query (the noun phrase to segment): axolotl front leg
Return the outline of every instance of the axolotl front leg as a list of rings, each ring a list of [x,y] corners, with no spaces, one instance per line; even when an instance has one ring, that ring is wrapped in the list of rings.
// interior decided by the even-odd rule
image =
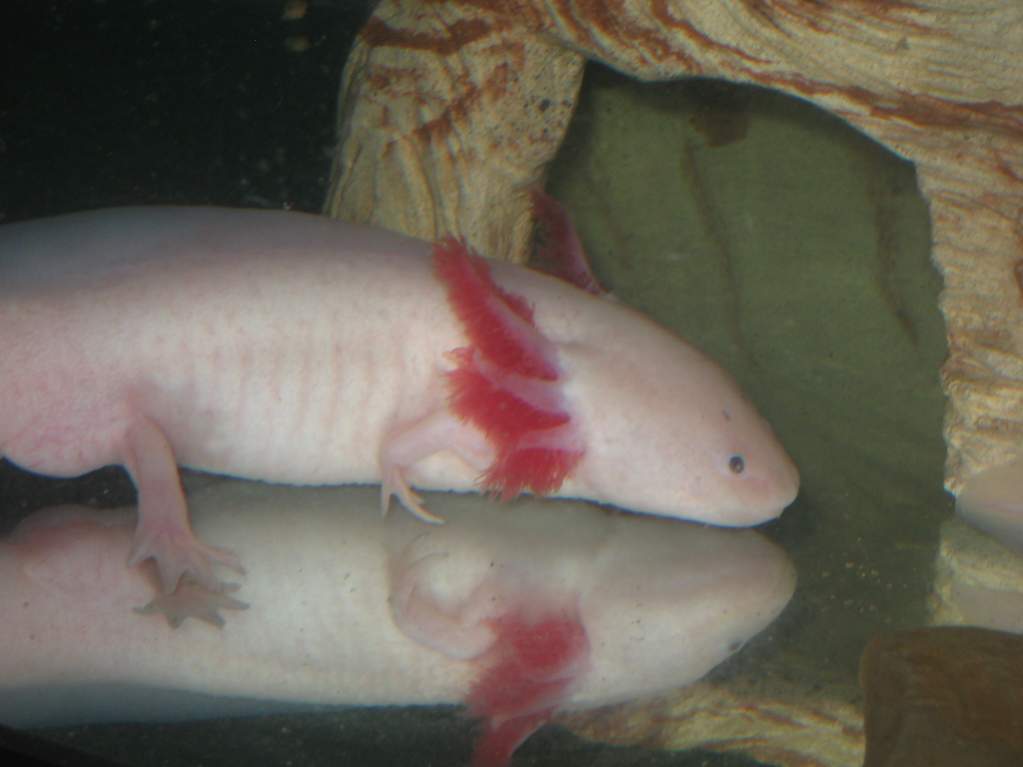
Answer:
[[[173,450],[166,436],[155,422],[143,414],[135,413],[131,418],[118,447],[123,464],[135,483],[138,495],[138,520],[128,565],[134,565],[150,558],[154,560],[158,570],[162,589],[166,593],[174,592],[183,577],[189,577],[211,592],[223,591],[224,583],[214,574],[214,564],[223,565],[239,573],[244,571],[237,557],[229,551],[205,544],[196,537],[190,526],[187,507]]]
[[[441,593],[458,581],[457,572],[474,571],[479,567],[435,547],[426,535],[413,540],[392,562],[389,603],[394,623],[405,635],[447,657],[475,664],[478,673],[465,701],[471,714],[485,720],[473,750],[472,767],[507,767],[516,748],[533,732],[546,723],[569,698],[590,663],[590,643],[579,612],[578,595],[569,591],[561,593],[549,583],[531,583],[530,570],[491,561],[488,575],[466,593]]]
[[[481,474],[493,459],[493,451],[481,433],[464,423],[444,406],[420,419],[392,430],[384,439],[379,456],[382,483],[381,494],[381,511],[386,514],[392,496],[396,496],[404,507],[422,521],[435,524],[443,522],[443,518],[428,511],[423,504],[421,497],[411,489],[407,475],[417,463],[441,451],[450,451]]]
[[[416,463],[437,452],[449,451],[478,473],[479,486],[507,500],[525,490],[541,495],[557,491],[584,455],[583,442],[563,391],[563,378],[555,345],[535,326],[532,308],[523,297],[504,290],[493,281],[488,264],[459,240],[448,238],[435,245],[433,256],[436,275],[446,289],[449,306],[461,324],[469,344],[449,351],[446,360],[452,367],[443,374],[448,395],[446,405],[384,436],[379,459],[382,482],[382,505],[386,512],[390,497],[396,494],[406,508],[424,521],[437,522],[441,519],[425,510],[419,497],[410,488],[407,475]]]

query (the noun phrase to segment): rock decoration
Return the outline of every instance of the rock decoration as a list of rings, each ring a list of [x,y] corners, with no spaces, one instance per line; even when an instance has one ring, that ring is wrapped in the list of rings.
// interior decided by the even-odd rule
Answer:
[[[943,523],[938,553],[936,558],[933,591],[930,601],[930,621],[936,625],[971,625],[1023,634],[1023,558],[991,537],[974,529],[957,517]]]
[[[866,756],[863,767],[950,767],[969,764],[973,767],[1012,767],[1023,763],[1023,636],[963,626],[911,630],[877,637],[863,653],[859,677],[865,694]]]
[[[585,59],[551,39],[528,31],[511,2],[470,3],[381,2],[356,40],[345,67],[339,99],[339,146],[334,162],[326,212],[333,217],[379,225],[431,240],[453,233],[466,238],[478,251],[494,257],[523,261],[532,237],[530,189],[536,186],[564,136],[575,105]]]
[[[799,687],[771,684],[769,693],[764,692],[762,680],[732,681],[728,686],[706,681],[692,684],[659,701],[639,701],[596,711],[564,716],[556,719],[578,734],[596,740],[668,750],[700,749],[717,752],[739,752],[764,763],[788,767],[861,767],[863,760],[864,738],[862,716],[856,705],[822,696],[810,701]]]

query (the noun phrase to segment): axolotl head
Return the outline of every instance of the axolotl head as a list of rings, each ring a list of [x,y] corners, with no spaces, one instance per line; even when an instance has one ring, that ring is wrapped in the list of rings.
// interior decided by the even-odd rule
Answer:
[[[594,334],[593,340],[560,345],[560,360],[566,375],[565,392],[579,418],[586,451],[564,490],[636,511],[727,526],[754,525],[776,517],[798,495],[799,471],[766,422],[729,374],[701,352],[664,329],[623,307],[617,307],[621,312],[613,332]]]

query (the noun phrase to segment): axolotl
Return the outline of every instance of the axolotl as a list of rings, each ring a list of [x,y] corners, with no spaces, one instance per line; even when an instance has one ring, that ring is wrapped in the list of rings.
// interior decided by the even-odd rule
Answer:
[[[130,560],[156,559],[165,591],[172,591],[184,573],[214,590],[222,586],[213,565],[241,566],[232,552],[201,543],[190,528],[177,465],[264,481],[309,485],[381,482],[383,507],[393,495],[422,519],[437,521],[411,489],[486,490],[507,498],[520,492],[591,499],[639,512],[730,526],[749,526],[773,518],[796,497],[798,472],[770,427],[728,373],[697,349],[634,310],[528,268],[485,260],[451,237],[433,244],[386,231],[295,212],[189,207],[138,207],[78,213],[0,226],[0,454],[23,468],[46,475],[73,476],[111,463],[125,466],[138,490],[139,519]]]
[[[196,532],[214,544],[231,545],[251,564],[240,591],[217,596],[254,605],[235,612],[221,629],[193,620],[170,632],[161,617],[132,610],[154,593],[152,567],[125,568],[134,513],[66,507],[33,513],[0,546],[0,613],[8,618],[0,622],[0,723],[17,726],[186,718],[279,710],[284,702],[358,705],[464,703],[483,720],[472,765],[502,767],[518,744],[559,710],[584,709],[662,692],[692,682],[731,655],[781,613],[794,591],[796,572],[783,551],[752,530],[725,530],[634,515],[611,515],[582,502],[520,499],[509,509],[466,494],[440,494],[429,499],[451,524],[426,526],[405,515],[374,515],[375,491],[367,487],[301,489],[225,479],[190,496]],[[151,742],[142,762],[152,762]]]

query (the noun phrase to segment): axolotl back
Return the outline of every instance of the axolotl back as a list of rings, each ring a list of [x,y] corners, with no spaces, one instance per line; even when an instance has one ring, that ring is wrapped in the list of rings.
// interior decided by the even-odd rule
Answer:
[[[117,208],[0,227],[0,454],[28,470],[70,477],[110,463],[125,465],[139,490],[139,516],[132,561],[155,556],[165,589],[171,590],[184,572],[217,589],[213,564],[239,565],[231,553],[201,544],[190,530],[176,465],[251,478],[295,484],[382,483],[385,508],[392,493],[423,519],[434,520],[411,488],[490,491],[506,497],[525,492],[594,499],[641,512],[727,525],[752,525],[776,516],[797,495],[798,473],[769,426],[723,369],[673,334],[620,304],[527,268],[484,261],[454,239],[432,245],[389,232],[300,213],[203,208]]]

